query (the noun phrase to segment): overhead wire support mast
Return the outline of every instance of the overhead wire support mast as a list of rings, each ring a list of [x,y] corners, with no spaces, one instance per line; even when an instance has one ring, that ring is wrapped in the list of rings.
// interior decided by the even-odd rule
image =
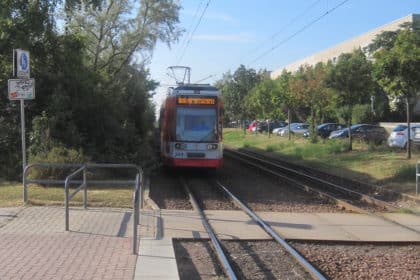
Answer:
[[[294,33],[277,44],[256,58],[247,65],[251,65],[254,63],[267,55],[282,45],[298,35],[299,34],[323,18],[349,1],[350,0],[344,0],[320,16],[305,25]]]

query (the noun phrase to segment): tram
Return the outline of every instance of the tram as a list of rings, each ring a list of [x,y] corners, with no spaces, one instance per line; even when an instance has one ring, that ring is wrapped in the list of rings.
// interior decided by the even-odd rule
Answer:
[[[160,152],[163,165],[173,167],[188,167],[211,168],[222,168],[223,160],[222,131],[222,110],[223,106],[220,92],[216,87],[205,84],[191,84],[179,84],[177,87],[169,88],[168,94],[162,105],[160,112]]]

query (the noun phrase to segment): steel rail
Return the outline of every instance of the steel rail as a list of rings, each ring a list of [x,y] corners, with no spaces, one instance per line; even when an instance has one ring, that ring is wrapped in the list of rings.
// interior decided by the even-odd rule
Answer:
[[[216,251],[216,254],[220,262],[224,268],[230,279],[234,280],[238,279],[234,272],[221,246],[220,242],[217,237],[208,221],[206,216],[204,212],[201,208],[198,203],[188,186],[188,185],[182,177],[180,177],[180,181],[188,194],[191,202],[194,208],[201,218],[202,223],[206,230]]]
[[[309,186],[301,182],[279,173],[265,167],[257,164],[253,162],[242,158],[236,155],[229,155],[236,159],[258,168],[268,173],[269,173],[293,183],[299,188],[306,192],[311,192],[323,198],[325,198],[335,202],[338,205],[343,207],[347,209],[358,213],[369,214],[369,212],[359,207],[353,205],[341,199],[335,197],[331,195]]]
[[[330,187],[336,190],[340,190],[359,197],[366,202],[379,206],[385,207],[389,209],[395,211],[399,209],[390,204],[386,202],[372,197],[367,195],[338,185],[317,177],[306,174],[300,171],[297,171],[292,169],[267,160],[256,157],[243,152],[235,151],[228,149],[225,150],[228,152],[256,160],[265,164],[267,164],[280,169],[306,178],[310,180],[325,184]]]
[[[380,218],[385,221],[404,228],[415,233],[420,234],[420,231],[416,229],[411,227],[395,221],[379,213],[375,213],[361,208],[346,202],[343,200],[323,192],[315,188],[309,187],[309,186],[298,181],[285,176],[265,167],[240,157],[230,150],[232,153],[230,156],[248,164],[258,168],[274,175],[285,179],[296,184],[297,186],[306,191],[311,191],[317,193],[322,197],[326,197],[331,199],[339,205],[343,206],[347,209],[357,212],[373,216]],[[247,157],[253,158],[257,160],[263,161],[263,160],[250,156]],[[390,208],[397,210],[398,209],[390,205]],[[272,164],[269,162],[264,160],[268,164]],[[244,153],[236,152],[240,154]]]
[[[326,278],[315,268],[290,245],[276,232],[271,228],[271,226],[266,223],[254,212],[243,203],[224,186],[220,182],[216,180],[215,182],[235,203],[237,205],[244,211],[261,227],[272,237],[284,248],[289,252],[300,265],[315,279],[320,279],[325,280]]]

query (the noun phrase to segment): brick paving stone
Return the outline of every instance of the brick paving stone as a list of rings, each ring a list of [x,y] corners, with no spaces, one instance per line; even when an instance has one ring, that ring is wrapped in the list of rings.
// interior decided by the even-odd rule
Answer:
[[[4,222],[0,228],[0,279],[129,279],[133,279],[137,255],[132,255],[132,214],[130,209],[88,209],[88,210],[72,208],[70,212],[70,232],[64,231],[65,221],[65,215],[64,208],[58,207],[27,207],[17,212],[17,217]]]

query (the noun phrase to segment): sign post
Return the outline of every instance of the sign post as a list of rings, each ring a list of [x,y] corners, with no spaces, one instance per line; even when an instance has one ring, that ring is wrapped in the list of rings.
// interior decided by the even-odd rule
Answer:
[[[26,149],[25,126],[25,116],[24,99],[35,99],[35,80],[30,78],[30,66],[29,53],[30,52],[18,49],[13,49],[13,76],[19,79],[8,79],[8,94],[9,100],[20,100],[21,122],[22,155],[22,167],[24,172],[26,165]],[[24,202],[27,202],[27,196],[26,189],[24,186],[23,197]]]

